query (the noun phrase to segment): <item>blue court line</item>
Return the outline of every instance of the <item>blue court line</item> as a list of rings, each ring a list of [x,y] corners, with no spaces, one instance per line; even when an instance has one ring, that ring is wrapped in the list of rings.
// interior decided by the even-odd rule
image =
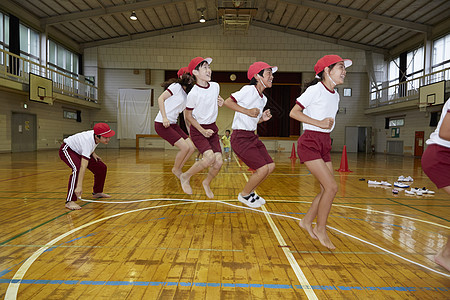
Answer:
[[[38,280],[24,279],[20,280],[14,279],[0,279],[0,284],[20,283],[23,284],[53,284],[84,285],[99,286],[97,285],[116,286],[122,286],[126,285],[137,286],[158,286],[203,287],[224,287],[259,288],[282,289],[307,289],[318,290],[349,291],[361,290],[380,291],[403,291],[407,292],[424,291],[438,291],[445,292],[450,291],[450,287],[406,287],[402,286],[386,287],[366,286],[368,287],[358,286],[345,286],[323,285],[313,285],[309,286],[284,284],[258,284],[236,283],[218,283],[196,282],[184,282],[172,281],[164,282],[142,281],[101,281],[79,280]]]

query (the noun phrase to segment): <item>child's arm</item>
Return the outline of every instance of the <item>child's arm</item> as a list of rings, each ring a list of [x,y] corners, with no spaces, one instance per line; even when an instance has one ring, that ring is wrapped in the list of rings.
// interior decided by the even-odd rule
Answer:
[[[322,120],[317,120],[310,117],[306,115],[302,112],[304,110],[299,106],[301,105],[296,104],[292,109],[289,115],[292,118],[301,122],[302,122],[324,129],[331,129],[333,125],[334,121],[334,119],[329,117]]]
[[[81,163],[76,186],[74,192],[77,198],[80,198],[82,193],[83,188],[82,186],[85,173],[86,170],[89,162],[85,157],[82,157],[81,159]]]
[[[164,101],[168,99],[171,95],[169,91],[165,90],[158,98],[158,101],[159,109],[161,113],[163,120],[163,126],[166,128],[170,126],[170,122],[167,118],[167,117],[165,109]]]
[[[445,140],[450,141],[450,113],[448,112],[447,112],[444,118],[439,131],[439,137]]]
[[[186,109],[185,112],[185,116],[188,122],[193,126],[201,133],[206,137],[208,138],[212,136],[214,133],[214,131],[210,129],[205,130],[192,115],[192,110]]]
[[[229,108],[233,110],[247,115],[254,118],[258,116],[260,111],[258,110],[260,109],[256,108],[247,109],[243,107],[238,104],[230,97],[225,100],[224,105]]]

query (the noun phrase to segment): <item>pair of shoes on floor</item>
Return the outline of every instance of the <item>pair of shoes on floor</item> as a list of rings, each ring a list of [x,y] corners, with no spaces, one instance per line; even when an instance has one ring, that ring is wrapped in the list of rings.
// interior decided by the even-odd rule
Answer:
[[[434,192],[429,190],[425,187],[421,188],[411,188],[411,190],[409,191],[405,191],[406,194],[412,195],[414,194],[418,196],[422,196],[424,194],[428,194],[433,195],[434,193]]]
[[[399,192],[399,190],[395,188],[393,189],[392,190],[393,195],[394,194],[398,194]]]
[[[414,181],[412,177],[409,176],[405,177],[402,175],[398,177],[398,182],[412,182]]]
[[[239,201],[244,204],[252,208],[258,208],[265,204],[266,203],[265,199],[256,194],[256,192],[252,192],[252,193],[245,197],[240,194],[242,193],[239,193],[238,198]]]
[[[408,188],[411,187],[407,184],[405,184],[401,182],[394,182],[394,186],[400,188]]]
[[[379,185],[388,186],[392,186],[392,184],[388,183],[390,182],[384,181],[379,182],[377,181],[369,180],[366,182],[370,185]]]

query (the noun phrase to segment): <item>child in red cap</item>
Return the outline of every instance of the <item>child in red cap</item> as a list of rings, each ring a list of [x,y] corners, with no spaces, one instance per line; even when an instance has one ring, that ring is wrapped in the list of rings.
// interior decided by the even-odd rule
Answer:
[[[218,113],[218,106],[223,106],[223,99],[219,96],[220,89],[219,84],[215,82],[211,82],[211,72],[210,64],[213,60],[210,58],[197,57],[192,59],[188,66],[189,71],[195,78],[196,83],[189,93],[187,97],[186,111],[185,115],[187,120],[190,124],[190,135],[194,144],[203,156],[202,161],[196,161],[192,167],[180,176],[180,181],[184,192],[188,194],[192,194],[192,189],[190,186],[190,178],[197,173],[208,167],[210,167],[207,177],[202,182],[203,187],[208,198],[213,198],[214,195],[210,188],[210,184],[212,180],[219,172],[223,163],[220,142],[219,143],[218,129],[215,123]]]
[[[299,137],[297,149],[300,161],[305,164],[310,171],[320,183],[321,191],[314,199],[307,213],[300,222],[300,226],[308,231],[312,238],[319,239],[320,243],[330,249],[336,249],[329,238],[326,229],[327,219],[338,187],[333,174],[333,169],[330,155],[331,147],[330,133],[335,126],[334,121],[339,106],[339,95],[334,88],[338,85],[343,83],[346,75],[346,68],[352,64],[351,60],[341,58],[337,55],[327,55],[318,60],[314,68],[316,75],[315,79],[307,85],[307,88],[301,96],[297,98],[296,104],[290,112],[290,117],[303,123],[304,133]],[[317,216],[316,226],[312,228],[312,223]]]
[[[275,164],[268,153],[266,148],[255,133],[258,123],[269,120],[272,117],[269,109],[263,111],[268,99],[262,92],[267,88],[272,87],[273,74],[279,69],[275,66],[270,66],[264,62],[255,62],[249,67],[247,75],[250,83],[231,95],[225,102],[225,106],[235,111],[235,114],[232,126],[233,132],[231,136],[231,145],[233,150],[236,154],[246,165],[255,170],[241,192],[238,196],[238,200],[248,206],[256,208],[266,203],[264,199],[256,194],[255,190],[267,177],[275,169]]]
[[[450,195],[450,98],[444,105],[441,112],[441,116],[436,129],[430,136],[426,143],[428,145],[422,156],[421,161],[422,168],[424,172],[438,188]],[[435,262],[443,267],[450,272],[450,237],[448,237],[446,245],[442,248],[434,258]]]
[[[187,94],[193,86],[193,79],[188,73],[188,68],[184,67],[177,72],[178,78],[173,78],[160,85],[166,90],[158,97],[159,112],[155,119],[155,123],[154,124],[156,132],[173,146],[175,146],[180,149],[175,158],[174,165],[171,172],[179,178],[182,173],[182,169],[185,163],[193,153],[195,149],[193,144],[189,137],[180,127],[177,123],[178,117],[181,112],[185,111],[187,96]]]
[[[103,193],[103,189],[106,177],[107,167],[99,156],[94,151],[99,143],[107,144],[115,133],[106,123],[96,123],[93,130],[81,132],[68,137],[64,141],[60,148],[59,153],[61,160],[67,164],[72,169],[72,173],[69,179],[68,190],[65,207],[71,210],[78,210],[82,208],[74,202],[81,196],[83,190],[82,186],[86,168],[90,170],[94,175],[93,198],[108,198],[111,196]]]

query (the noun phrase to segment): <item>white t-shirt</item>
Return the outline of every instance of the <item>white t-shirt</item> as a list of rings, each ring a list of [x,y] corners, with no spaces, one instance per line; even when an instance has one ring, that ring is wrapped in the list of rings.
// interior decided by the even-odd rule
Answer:
[[[85,131],[75,134],[64,139],[64,143],[66,143],[73,151],[82,156],[88,159],[90,159],[91,154],[93,153],[98,144],[95,143],[94,130],[88,130],[90,131]]]
[[[215,122],[217,118],[218,112],[218,98],[220,91],[220,87],[218,83],[214,82],[209,82],[207,87],[202,87],[196,84],[191,90],[187,96],[186,110],[191,108],[193,117],[196,119],[199,124],[211,124]]]
[[[339,94],[335,90],[331,91],[326,88],[321,82],[314,85],[307,88],[304,93],[297,98],[297,104],[303,108],[303,113],[308,116],[314,119],[318,120],[322,120],[328,117],[335,119],[339,104]],[[323,132],[328,133],[334,129],[335,121],[331,129],[323,129],[319,127],[303,122],[303,130],[309,130]]]
[[[245,114],[239,112],[235,112],[232,127],[233,130],[239,130],[256,131],[258,123],[262,115],[265,106],[267,102],[266,96],[262,94],[256,89],[256,85],[245,85],[241,89],[230,96],[238,105],[247,109],[257,108],[261,111],[257,117],[251,117]]]
[[[450,100],[447,100],[443,107],[438,125],[436,129],[433,133],[431,133],[430,137],[426,142],[426,144],[430,145],[431,144],[436,144],[440,145],[444,147],[450,148],[450,141],[445,140],[439,137],[439,132],[443,121],[446,114],[450,113]]]
[[[186,105],[187,95],[185,91],[182,86],[178,83],[172,83],[166,90],[172,95],[164,101],[164,105],[166,113],[167,118],[171,124],[176,124],[179,114],[185,109]],[[163,122],[161,111],[160,110],[155,119],[156,122]]]

